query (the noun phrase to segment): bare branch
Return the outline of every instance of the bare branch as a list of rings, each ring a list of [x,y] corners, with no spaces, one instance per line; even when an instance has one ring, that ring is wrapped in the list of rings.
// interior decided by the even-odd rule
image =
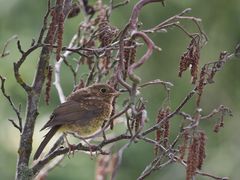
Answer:
[[[17,40],[18,38],[18,36],[16,35],[14,35],[8,39],[4,45],[3,48],[2,52],[0,57],[2,58],[10,54],[9,50],[8,52],[7,49],[8,45],[14,40]]]
[[[17,44],[17,45],[19,52],[23,55],[25,53],[22,49],[20,41],[18,39]]]
[[[196,95],[196,88],[193,88],[195,89],[191,91],[184,99],[176,109],[165,118],[157,124],[146,130],[141,133],[142,136],[144,136],[158,129],[163,122],[171,118],[179,112],[184,106],[193,96],[195,93]]]
[[[43,25],[39,34],[39,37],[37,41],[37,44],[41,44],[42,42],[43,37],[45,32],[47,29],[47,22],[49,15],[51,11],[51,2],[52,1],[48,0],[47,9],[47,11],[44,17],[43,21]]]
[[[48,67],[49,63],[50,55],[52,51],[52,47],[44,46],[41,51],[36,74],[34,78],[32,87],[30,87],[24,82],[19,73],[19,69],[23,63],[26,59],[28,55],[39,47],[40,47],[38,43],[37,45],[33,46],[25,52],[17,63],[14,63],[14,67],[15,77],[17,81],[25,90],[28,94],[27,104],[26,119],[25,124],[23,129],[18,152],[19,152],[18,160],[17,165],[16,179],[23,179],[23,175],[25,178],[28,173],[29,179],[34,175],[30,172],[29,165],[29,161],[32,149],[32,140],[35,123],[36,119],[38,115],[38,105],[40,96],[46,76],[45,72]],[[56,0],[56,5],[54,11],[52,14],[52,21],[50,27],[44,40],[44,43],[53,44],[55,38],[56,28],[56,22],[57,24],[56,18],[62,11],[62,6],[63,0]],[[45,27],[46,23],[46,18],[45,18],[43,24],[41,32],[44,32]],[[49,13],[50,0],[48,2],[48,10],[45,16],[47,17]],[[41,40],[42,35],[40,35]]]
[[[15,128],[17,128],[20,132],[20,134],[22,130],[19,126],[19,125],[16,124],[14,120],[10,119],[8,119],[12,124]]]
[[[62,162],[65,156],[64,155],[60,155],[62,156],[59,156],[55,158],[50,162],[49,161],[48,165],[43,167],[39,173],[34,179],[35,180],[41,180],[45,178],[51,170],[52,170]]]
[[[204,176],[209,177],[216,180],[227,180],[230,178],[226,177],[220,177],[204,172],[200,171],[196,171],[197,174]],[[187,167],[187,164],[182,160],[180,160],[176,155],[174,158],[176,162],[181,162],[179,163],[185,167]]]
[[[18,125],[16,124],[14,120],[9,119],[9,120],[13,125],[15,127],[20,131],[21,134],[22,130],[22,118],[20,113],[20,109],[21,108],[17,109],[12,100],[10,96],[6,93],[5,86],[5,82],[6,78],[1,76],[0,74],[1,84],[1,90],[6,99],[8,100],[12,108],[16,114],[18,119]]]
[[[141,32],[134,32],[132,36],[133,39],[137,38],[135,37],[140,37],[144,40],[148,47],[147,52],[142,56],[140,60],[139,60],[135,63],[130,66],[128,70],[128,74],[130,79],[135,83],[139,84],[141,80],[138,76],[133,73],[133,70],[139,67],[145,63],[145,61],[147,61],[151,55],[154,47],[155,47],[154,43],[153,42],[145,33]]]
[[[61,103],[65,102],[65,96],[62,89],[61,84],[60,75],[60,71],[61,65],[65,58],[66,58],[72,53],[69,51],[65,51],[61,58],[57,61],[56,62],[54,68],[55,66],[55,80],[53,84],[54,84],[57,90],[59,98]],[[75,45],[76,40],[78,39],[78,35],[76,34],[75,34],[72,39],[68,46],[69,48],[73,48]]]
[[[140,0],[134,7],[132,11],[132,15],[131,15],[129,23],[130,25],[130,29],[134,31],[137,30],[137,25],[138,17],[140,12],[143,7],[144,6],[151,3],[158,2],[163,2],[163,0]]]

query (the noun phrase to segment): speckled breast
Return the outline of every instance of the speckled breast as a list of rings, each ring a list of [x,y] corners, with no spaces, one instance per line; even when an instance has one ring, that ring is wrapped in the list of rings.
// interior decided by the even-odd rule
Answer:
[[[112,111],[112,105],[105,103],[103,103],[101,104],[103,109],[102,113],[98,116],[93,118],[86,123],[81,125],[76,123],[77,124],[69,124],[63,125],[60,130],[66,133],[75,133],[79,135],[81,137],[87,137],[93,135],[100,130],[104,122],[105,121],[109,118]]]

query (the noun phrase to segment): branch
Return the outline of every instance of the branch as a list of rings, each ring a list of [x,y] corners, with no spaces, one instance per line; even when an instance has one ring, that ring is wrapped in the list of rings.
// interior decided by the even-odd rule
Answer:
[[[19,51],[22,55],[20,59],[15,63],[14,64],[14,71],[15,77],[17,81],[23,88],[26,92],[29,92],[33,89],[28,85],[26,83],[22,78],[19,72],[19,70],[21,66],[25,61],[28,56],[34,51],[40,47],[41,47],[41,42],[44,34],[47,29],[47,20],[50,13],[51,8],[50,5],[50,0],[48,0],[48,8],[46,13],[44,17],[43,24],[43,25],[41,29],[39,37],[36,45],[32,44],[30,49],[29,49],[25,52],[22,50],[21,45],[19,40],[17,43],[18,49]]]
[[[49,163],[48,164],[47,166],[43,166],[43,167],[36,177],[35,176],[34,180],[40,180],[45,179],[49,172],[52,170],[61,163],[65,156],[63,155],[61,156],[59,156],[55,158]]]
[[[221,105],[216,109],[215,109],[210,113],[207,115],[203,116],[202,115],[200,119],[202,120],[206,120],[211,118],[217,114],[220,113],[221,113],[225,114],[223,113],[228,112],[231,117],[232,115],[231,110],[228,108],[222,105]]]
[[[131,139],[130,138],[132,137],[127,135],[121,134],[123,135],[120,135],[111,139],[104,141],[103,141],[98,145],[95,146],[91,145],[91,147],[84,146],[80,143],[73,147],[74,148],[70,150],[72,151],[76,151],[77,150],[81,151],[96,152],[100,151],[101,153],[101,149],[105,146],[112,143],[117,142],[121,140]],[[67,147],[59,149],[58,149],[50,154],[46,157],[38,162],[36,163],[38,164],[34,165],[32,169],[33,173],[33,174],[37,174],[42,168],[43,167],[50,161],[56,157],[60,155],[62,155],[68,153],[70,149]]]
[[[132,14],[130,18],[129,22],[123,30],[120,35],[119,41],[119,61],[117,69],[117,78],[120,84],[124,86],[129,92],[129,94],[132,90],[131,86],[126,82],[122,79],[122,74],[124,66],[124,39],[129,32],[130,30],[130,35],[132,32],[134,37],[134,33],[136,33],[136,36],[140,35],[138,33],[139,32],[135,32],[137,29],[137,23],[139,14],[143,6],[144,6],[147,4],[155,2],[163,2],[163,0],[140,0],[134,7],[132,11]],[[146,35],[142,35],[144,33],[139,33],[141,34],[140,36],[144,39],[145,42],[149,43],[148,46],[150,46],[152,41],[147,39]],[[148,49],[146,56],[150,55],[151,54],[151,50]],[[132,74],[133,80],[134,78]],[[131,74],[131,71],[130,72]]]
[[[47,29],[48,23],[47,25],[49,15],[51,11],[51,1],[48,0],[47,9],[47,11],[44,17],[43,21],[43,25],[39,34],[39,37],[37,41],[37,44],[41,44],[43,39],[44,34]]]
[[[18,38],[18,36],[16,35],[14,35],[8,39],[4,45],[3,48],[0,58],[2,58],[10,54],[9,50],[8,52],[7,49],[8,45],[14,40],[17,40]]]
[[[129,3],[131,1],[129,0],[125,0],[117,4],[113,4],[115,3],[113,1],[115,0],[110,0],[109,5],[108,14],[107,12],[108,15],[106,16],[110,17],[111,14],[113,9],[115,9],[125,5]]]
[[[140,135],[144,136],[158,129],[162,123],[171,118],[177,114],[179,113],[179,112],[184,106],[193,96],[195,93],[196,95],[196,88],[194,88],[184,99],[180,104],[175,110],[176,111],[174,111],[167,116],[158,123],[150,128],[142,132]]]
[[[40,46],[38,45],[33,46],[27,51],[25,52],[17,63],[14,63],[14,67],[15,75],[17,81],[25,90],[28,94],[27,105],[26,118],[26,122],[24,126],[21,138],[18,152],[19,154],[17,165],[16,179],[22,179],[27,176],[31,178],[33,175],[31,169],[29,169],[29,163],[30,157],[32,150],[32,140],[34,129],[36,119],[38,115],[38,105],[41,92],[47,75],[45,73],[48,67],[49,63],[50,55],[52,52],[52,48],[48,46],[44,46],[41,51],[36,74],[33,80],[32,87],[29,87],[22,79],[19,73],[19,69],[22,64],[25,60],[28,55]],[[43,43],[53,44],[55,38],[56,28],[56,16],[58,17],[62,13],[63,7],[63,0],[56,0],[56,4],[55,8],[54,13],[50,14],[53,16],[51,24],[49,28],[46,36]],[[39,43],[43,35],[46,28],[46,20],[49,14],[50,0],[48,2],[48,9],[45,16],[42,29],[40,34]]]
[[[138,17],[139,17],[140,12],[143,7],[144,6],[151,3],[158,2],[163,2],[163,0],[140,0],[134,7],[132,11],[132,15],[131,15],[129,23],[130,27],[131,30],[133,31],[137,30]]]
[[[199,125],[202,119],[209,119],[220,111],[220,123],[222,123],[223,116],[231,111],[222,106],[205,116],[201,116],[198,104],[193,115],[180,112],[192,98],[196,94],[200,95],[200,83],[201,77],[195,76],[194,82],[200,82],[183,99],[173,111],[170,110],[170,89],[174,84],[157,79],[141,84],[141,76],[136,75],[135,71],[146,63],[150,58],[154,49],[161,50],[154,43],[147,34],[162,31],[174,26],[178,28],[191,38],[195,46],[189,46],[187,53],[184,57],[196,55],[193,51],[196,47],[198,52],[207,38],[200,25],[201,19],[185,15],[191,9],[186,9],[180,13],[167,19],[149,30],[138,30],[138,19],[143,7],[148,4],[158,2],[164,4],[164,0],[139,0],[134,7],[130,18],[124,29],[118,34],[118,30],[112,27],[109,21],[112,10],[129,2],[128,0],[123,0],[114,6],[113,0],[109,0],[109,7],[106,7],[100,0],[93,6],[88,5],[86,0],[79,0],[80,6],[83,7],[84,21],[79,26],[78,32],[73,36],[71,42],[66,46],[62,46],[62,38],[64,26],[64,21],[72,5],[72,0],[56,0],[55,6],[52,8],[49,0],[48,1],[48,8],[43,20],[43,25],[36,43],[34,41],[28,50],[23,50],[20,41],[17,42],[18,49],[21,54],[20,59],[14,63],[14,71],[16,80],[27,93],[27,99],[26,122],[23,129],[11,119],[8,120],[22,132],[19,149],[18,151],[19,155],[17,166],[16,179],[23,179],[27,176],[30,180],[34,176],[39,175],[35,178],[44,178],[48,173],[52,169],[61,162],[67,153],[74,150],[89,152],[95,152],[103,155],[110,154],[102,149],[107,146],[115,144],[121,141],[125,141],[124,145],[118,150],[114,166],[112,166],[112,179],[114,179],[121,164],[123,154],[128,147],[139,141],[150,144],[157,149],[155,158],[150,163],[142,172],[138,179],[143,179],[149,176],[152,172],[160,169],[173,162],[179,162],[176,155],[181,154],[177,146],[181,140],[185,141],[185,145],[191,145],[191,140],[199,138],[197,133],[200,131]],[[63,61],[69,67],[74,77],[74,85],[76,85],[78,70],[78,66],[75,70],[68,61],[70,53],[80,56],[79,63],[88,65],[88,76],[83,78],[83,74],[81,74],[79,86],[75,86],[75,89],[87,86],[92,83],[106,81],[116,89],[124,88],[120,91],[128,93],[127,98],[123,100],[124,108],[119,112],[115,114],[115,100],[113,104],[114,107],[110,118],[103,124],[101,129],[93,135],[82,139],[84,142],[89,141],[103,134],[102,141],[96,141],[94,145],[77,143],[79,144],[69,147],[60,147],[63,142],[62,137],[58,139],[49,152],[38,161],[30,168],[29,163],[32,147],[32,140],[35,123],[38,113],[38,105],[41,93],[46,77],[46,71],[49,66],[51,54],[56,50],[55,73],[55,79],[54,83],[61,103],[65,102],[65,97],[61,82],[61,67]],[[150,124],[150,128],[145,128],[145,123],[147,120],[147,114],[146,101],[141,94],[141,89],[158,84],[163,85],[168,94],[162,105],[163,112],[157,116],[157,123]],[[42,49],[39,57],[37,71],[33,80],[32,85],[27,84],[22,78],[20,74],[20,69],[29,55],[38,48]],[[220,71],[225,63],[231,58],[235,56],[239,56],[239,47],[236,47],[235,53],[230,54],[225,52],[221,53],[219,60],[205,65],[203,68],[209,70],[204,73],[207,78],[202,85],[202,87],[211,82],[212,78],[216,71]],[[180,115],[184,117],[190,125],[185,128],[185,120],[176,136],[171,139],[169,137],[169,123],[175,115]],[[114,137],[106,137],[105,131],[113,127],[114,120],[124,114],[123,121],[126,122],[126,127],[123,133]],[[146,45],[147,49],[143,56],[136,60],[136,50],[140,44],[135,41],[140,37]],[[196,25],[197,33],[192,33],[185,28],[179,23],[184,20],[191,21]],[[16,113],[21,111],[15,107],[10,98],[5,92],[4,83],[5,79],[0,76],[2,83],[1,89],[4,95],[8,100]],[[99,13],[95,16],[89,16],[88,10],[94,7],[93,11]],[[219,178],[197,170],[196,173],[213,178]],[[198,60],[194,70],[191,74],[198,74]],[[201,154],[203,157],[205,145],[204,137],[201,145],[203,149]],[[156,133],[155,139],[147,137],[152,132]],[[186,63],[186,70],[194,64],[191,61],[190,65]],[[181,162],[190,167],[190,163],[183,161]],[[166,99],[168,107],[165,111]],[[49,15],[53,17],[49,21]]]
[[[22,51],[24,50],[22,50],[20,45],[20,41],[18,41],[18,48],[22,55],[20,59],[16,62],[14,62],[14,73],[16,80],[22,87],[27,93],[31,93],[30,92],[32,89],[33,88],[29,86],[22,78],[20,74],[19,70],[21,66],[25,61],[28,56],[39,47],[39,45],[35,45],[33,46],[25,52]]]
[[[157,80],[150,81],[140,85],[141,86],[138,86],[142,88],[150,85],[161,84],[167,89],[174,86],[171,82],[165,81],[159,80],[161,79],[155,79]]]
[[[1,90],[6,99],[8,100],[12,108],[16,114],[18,118],[18,125],[16,124],[14,120],[9,119],[9,120],[13,125],[15,127],[20,131],[21,134],[22,131],[22,119],[20,113],[20,107],[21,107],[20,105],[18,109],[17,109],[14,104],[10,96],[8,95],[7,94],[5,90],[5,82],[6,78],[1,76],[0,74],[1,84]]]
[[[170,159],[167,161],[161,164],[160,163],[159,161],[162,160],[158,158],[158,157],[156,158],[148,165],[137,179],[138,180],[142,180],[148,177],[151,173],[164,167],[168,165],[173,162],[173,161],[174,160]]]
[[[226,177],[219,177],[208,173],[197,170],[196,173],[203,176],[209,177],[216,180],[227,180],[230,178]],[[187,164],[182,160],[180,160],[180,158],[176,156],[174,156],[175,163],[176,162],[178,162],[186,168],[187,166]]]
[[[63,91],[61,85],[60,73],[61,65],[65,58],[66,58],[73,52],[66,50],[63,54],[61,58],[57,61],[55,63],[55,80],[53,84],[54,84],[57,90],[59,98],[61,103],[65,102],[65,96]],[[68,46],[68,48],[74,48],[75,46],[75,44],[78,38],[78,36],[79,35],[75,34],[72,39]]]
[[[151,55],[153,51],[153,49],[155,46],[153,42],[145,33],[141,32],[134,32],[132,36],[133,40],[134,39],[138,37],[141,37],[145,42],[147,45],[147,52],[142,56],[140,60],[139,60],[135,63],[130,66],[128,70],[128,74],[130,79],[135,83],[137,84],[140,83],[141,80],[140,77],[139,77],[133,73],[133,69],[134,70],[139,67],[145,63],[145,61],[147,61]]]

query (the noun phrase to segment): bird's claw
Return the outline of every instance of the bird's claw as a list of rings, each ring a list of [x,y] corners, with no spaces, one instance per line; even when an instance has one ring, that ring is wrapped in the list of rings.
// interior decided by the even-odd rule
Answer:
[[[72,146],[72,144],[68,144],[69,151],[68,152],[68,157],[70,160],[70,155],[74,156],[76,147],[77,146],[73,144]]]

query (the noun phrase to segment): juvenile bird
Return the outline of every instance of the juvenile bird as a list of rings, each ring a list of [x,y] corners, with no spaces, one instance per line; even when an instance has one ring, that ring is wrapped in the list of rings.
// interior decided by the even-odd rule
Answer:
[[[68,96],[66,102],[62,103],[55,109],[50,117],[50,120],[45,124],[41,130],[48,128],[50,128],[49,132],[45,136],[43,140],[37,150],[34,156],[34,160],[38,159],[38,158],[47,144],[54,135],[58,131],[65,133],[75,133],[84,138],[95,134],[100,129],[106,119],[107,120],[109,118],[112,111],[112,103],[114,98],[120,94],[107,84],[94,84],[94,85],[84,88],[78,90],[74,92]]]

